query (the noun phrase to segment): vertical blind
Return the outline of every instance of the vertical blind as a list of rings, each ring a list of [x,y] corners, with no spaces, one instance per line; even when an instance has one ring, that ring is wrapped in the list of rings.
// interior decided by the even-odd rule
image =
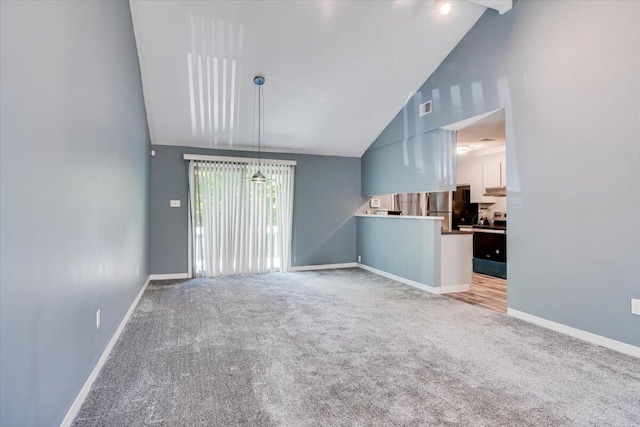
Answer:
[[[262,163],[259,170],[266,176],[266,183],[253,183],[250,178],[258,169],[258,164],[232,161],[206,161],[190,160],[190,179],[192,239],[192,260],[196,275],[207,277],[225,275],[263,273],[273,271],[287,271],[290,264],[293,204],[294,177],[295,167],[290,165]]]

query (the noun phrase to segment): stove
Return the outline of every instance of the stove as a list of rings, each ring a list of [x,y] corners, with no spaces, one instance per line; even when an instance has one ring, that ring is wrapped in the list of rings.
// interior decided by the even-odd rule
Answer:
[[[506,241],[507,219],[505,212],[494,212],[493,219],[493,225],[474,225],[473,228],[474,233],[473,238],[473,271],[476,272],[506,279],[506,268],[507,254]]]
[[[493,222],[494,226],[499,227],[504,227],[506,230],[507,224],[507,214],[506,212],[502,212],[496,211],[493,215]]]

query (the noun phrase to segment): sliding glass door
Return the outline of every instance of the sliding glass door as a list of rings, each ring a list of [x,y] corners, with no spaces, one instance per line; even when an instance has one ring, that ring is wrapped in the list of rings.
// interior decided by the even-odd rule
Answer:
[[[222,275],[263,273],[274,271],[287,271],[290,264],[294,171],[294,165],[260,164],[260,171],[267,177],[264,183],[253,183],[250,178],[258,169],[258,165],[253,163],[191,161],[190,166],[192,194],[192,242],[193,264],[195,275],[208,277]]]

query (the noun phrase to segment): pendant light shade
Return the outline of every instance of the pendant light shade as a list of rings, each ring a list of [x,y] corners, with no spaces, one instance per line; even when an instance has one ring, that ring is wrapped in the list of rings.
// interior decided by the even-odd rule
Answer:
[[[252,176],[251,181],[255,183],[262,183],[266,182],[266,179],[263,173],[259,170]]]
[[[254,83],[256,86],[256,91],[254,91],[254,108],[256,103],[256,97],[257,99],[257,131],[258,153],[258,171],[250,178],[253,183],[266,183],[266,178],[260,169],[261,163],[261,150],[262,146],[264,129],[263,122],[263,99],[262,86],[265,82],[265,78],[259,75],[254,77]],[[256,124],[254,121],[254,136]],[[257,96],[255,95],[257,90]],[[255,113],[254,118],[255,120]]]

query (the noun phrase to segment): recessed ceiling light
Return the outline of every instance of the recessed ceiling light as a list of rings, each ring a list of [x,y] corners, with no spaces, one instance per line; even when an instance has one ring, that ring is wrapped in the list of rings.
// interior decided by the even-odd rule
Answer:
[[[497,139],[493,138],[484,138],[480,140],[483,142],[489,142],[494,141]]]
[[[444,3],[440,8],[441,13],[444,15],[445,15],[449,14],[452,8],[451,4],[447,2],[448,3]]]

